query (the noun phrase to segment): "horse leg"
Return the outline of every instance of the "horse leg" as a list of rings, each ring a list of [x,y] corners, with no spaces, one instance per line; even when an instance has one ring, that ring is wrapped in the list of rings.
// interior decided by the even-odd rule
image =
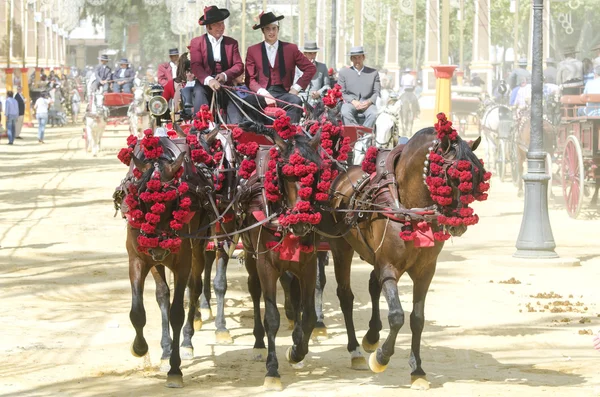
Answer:
[[[283,272],[280,278],[280,282],[284,293],[284,308],[287,320],[288,320],[288,329],[293,331],[295,323],[295,310],[293,306],[291,294],[291,285],[295,277],[292,273],[288,272]]]
[[[174,279],[174,292],[173,303],[170,312],[170,321],[173,332],[173,336],[172,351],[170,359],[170,369],[167,378],[166,387],[173,388],[179,388],[183,387],[183,376],[180,367],[181,363],[180,350],[180,338],[185,316],[184,305],[184,298],[186,286],[190,275],[190,263],[180,259],[178,263],[179,266],[173,269]],[[184,247],[187,248],[187,255],[191,255],[190,249],[186,246],[182,244],[182,252]],[[183,251],[179,256],[185,257]]]
[[[369,368],[376,373],[384,372],[394,352],[397,335],[404,323],[404,312],[400,302],[397,285],[397,278],[395,270],[390,266],[382,272],[380,277],[382,284],[382,290],[388,304],[388,320],[390,328],[389,333],[382,346],[369,356]]]
[[[215,332],[217,343],[225,344],[229,344],[233,343],[233,339],[231,338],[229,330],[226,327],[226,323],[224,311],[225,300],[225,296],[227,289],[227,280],[226,275],[229,256],[227,252],[223,248],[219,248],[217,255],[217,267],[215,277],[213,281],[214,288],[217,301],[217,312],[215,320],[216,331]]]
[[[297,323],[293,333],[294,345],[287,350],[287,360],[296,368],[303,368],[302,362],[308,352],[308,347],[311,336],[317,321],[315,305],[316,268],[311,266],[307,266],[301,278],[297,278],[299,285],[298,291],[294,291],[302,302],[301,307],[302,311],[301,326]],[[298,315],[301,310],[297,310]]]
[[[246,256],[245,264],[248,274],[248,287],[253,303],[253,313],[254,323],[253,334],[255,338],[255,341],[253,349],[253,357],[255,361],[262,361],[266,356],[266,347],[264,342],[265,330],[261,321],[260,304],[261,292],[262,294],[260,280],[257,271],[256,264],[256,260],[251,254]]]
[[[315,306],[317,318],[316,326],[313,332],[313,337],[323,336],[327,337],[327,329],[324,323],[323,306],[323,292],[326,282],[325,266],[329,260],[328,251],[321,251],[317,253],[317,270],[315,294]]]
[[[351,356],[351,368],[357,370],[367,370],[368,368],[366,361],[360,350],[356,335],[353,319],[353,304],[354,296],[350,285],[351,277],[351,263],[354,252],[348,243],[344,240],[338,240],[340,241],[330,242],[334,264],[335,275],[337,284],[337,294],[343,314],[348,338],[347,349]]]
[[[204,244],[193,242],[192,250],[194,250],[193,261],[190,271],[190,276],[187,283],[189,295],[189,303],[187,319],[183,329],[183,339],[180,350],[182,359],[190,360],[194,358],[194,350],[192,342],[195,331],[202,329],[202,322],[201,315],[199,311],[199,297],[202,290],[202,273],[204,269],[204,256],[200,249],[204,247]]]
[[[594,193],[591,199],[590,203],[592,206],[596,206],[597,204],[598,195],[600,187],[600,181],[598,180],[596,180],[595,189]]]
[[[274,267],[266,263],[266,259],[263,254],[262,260],[258,264],[258,271],[265,304],[264,326],[267,334],[268,346],[268,354],[266,364],[267,371],[263,387],[267,390],[281,390],[282,386],[279,372],[278,371],[278,364],[275,341],[280,324],[280,317],[276,302],[276,287],[278,275],[275,272]]]
[[[201,316],[203,321],[211,320],[213,316],[210,304],[211,298],[211,287],[212,283],[211,280],[212,270],[213,264],[216,258],[216,251],[205,251],[204,253],[200,253],[200,255],[204,255],[205,266],[204,271],[204,277],[203,290],[200,296],[200,310]]]
[[[171,348],[172,340],[170,334],[169,321],[170,299],[170,291],[165,274],[165,266],[159,265],[152,268],[151,272],[156,284],[156,299],[161,312],[161,322],[162,330],[161,345],[163,352],[161,358],[161,372],[167,372],[170,367],[168,362],[171,354]]]
[[[426,375],[421,366],[420,345],[421,347],[421,337],[425,322],[424,309],[426,296],[432,279],[435,272],[435,263],[425,267],[423,271],[418,272],[411,268],[408,272],[413,281],[413,310],[410,316],[410,325],[412,334],[411,351],[409,362],[411,369],[411,388],[421,390],[426,390],[430,388],[429,382],[426,379]]]
[[[379,304],[379,300],[381,292],[381,285],[378,278],[376,270],[373,270],[370,275],[369,284],[369,293],[371,298],[372,310],[372,315],[369,324],[369,328],[362,340],[362,348],[368,353],[372,353],[377,349],[379,344],[380,332],[382,329],[382,324],[380,316]]]
[[[148,353],[148,346],[143,334],[143,329],[146,323],[146,315],[143,303],[143,295],[145,279],[149,271],[149,266],[136,256],[130,259],[129,266],[129,274],[132,293],[132,304],[130,314],[130,320],[136,332],[136,336],[131,347],[131,353],[136,357],[142,357]]]

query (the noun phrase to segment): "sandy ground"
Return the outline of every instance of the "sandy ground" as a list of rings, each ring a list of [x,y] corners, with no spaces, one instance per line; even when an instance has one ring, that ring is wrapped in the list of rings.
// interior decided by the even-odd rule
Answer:
[[[160,316],[154,297],[154,283],[149,278],[145,295],[148,321],[145,331],[150,347],[149,357],[135,359],[128,350],[135,334],[128,317],[130,302],[124,222],[114,215],[111,194],[125,173],[125,167],[116,159],[116,151],[125,144],[126,131],[107,131],[102,152],[96,159],[84,153],[80,128],[48,129],[46,145],[39,145],[31,128],[11,147],[0,141],[0,313],[0,394],[7,396],[178,396],[189,395],[238,396],[261,395],[265,364],[251,361],[252,333],[251,303],[243,269],[235,259],[230,263],[226,313],[234,345],[216,346],[212,321],[194,336],[195,359],[183,363],[185,389],[172,390],[164,387],[165,374],[158,371],[160,352]],[[563,257],[579,257],[581,266],[565,266],[558,262],[526,262],[511,259],[519,230],[523,205],[512,186],[494,180],[489,201],[476,205],[482,221],[460,238],[449,241],[441,256],[426,305],[426,321],[422,349],[423,365],[433,386],[428,396],[600,396],[600,353],[592,349],[592,336],[581,332],[597,332],[600,327],[600,253],[597,211],[586,211],[582,220],[570,220],[558,200],[552,203],[551,218],[558,253]],[[331,264],[327,269],[328,284],[325,293],[325,309],[330,338],[312,343],[304,369],[294,370],[285,362],[284,352],[291,343],[290,331],[281,329],[277,341],[284,390],[278,396],[395,396],[421,393],[409,390],[409,365],[410,329],[407,322],[398,337],[396,352],[386,372],[379,374],[351,371],[343,321],[335,293],[335,281]],[[366,332],[370,309],[367,280],[370,267],[356,258],[354,271],[355,319],[359,341]],[[410,279],[400,280],[403,307],[408,314],[412,308]],[[387,336],[386,303],[382,303],[383,337]],[[559,294],[547,300],[536,294]],[[500,282],[515,278],[514,285]]]

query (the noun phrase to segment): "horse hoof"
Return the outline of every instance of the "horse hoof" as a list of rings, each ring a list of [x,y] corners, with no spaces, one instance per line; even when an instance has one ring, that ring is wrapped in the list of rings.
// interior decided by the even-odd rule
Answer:
[[[271,377],[267,376],[264,381],[263,388],[267,391],[280,391],[283,389],[281,381],[282,380],[278,377]]]
[[[168,359],[161,359],[160,365],[159,367],[159,371],[164,373],[168,373],[169,372],[171,367],[170,364],[170,360]]]
[[[194,357],[194,351],[193,347],[180,347],[180,358],[183,360],[192,360]]]
[[[233,340],[228,330],[222,331],[217,330],[216,332],[215,330],[215,335],[216,343],[219,344],[233,344]]]
[[[203,321],[207,321],[213,319],[213,316],[211,308],[201,308],[200,310],[201,316]]]
[[[288,319],[288,330],[293,330],[295,326],[295,322],[294,320]]]
[[[429,390],[430,388],[430,384],[427,380],[425,376],[412,376],[411,374],[411,389],[416,390]]]
[[[365,358],[359,350],[357,347],[357,350],[351,353],[351,369],[361,371],[367,371],[369,368]]]
[[[316,340],[319,339],[327,339],[328,337],[327,328],[325,327],[317,327],[313,329],[313,331],[311,337]]]
[[[378,347],[379,343],[379,341],[375,342],[377,343],[372,344],[368,341],[366,335],[365,335],[362,340],[362,346],[366,353],[372,353],[376,351]]]
[[[291,346],[287,349],[286,354],[286,358],[290,365],[294,366],[295,365],[300,364],[303,362],[297,362],[292,359],[292,348]]]
[[[183,388],[183,380],[182,375],[169,375],[168,374],[167,379],[165,386],[169,388]]]
[[[377,359],[377,354],[378,353],[374,352],[370,354],[369,359],[369,367],[373,373],[380,373],[385,371],[387,367],[387,365],[383,365],[378,362]]]
[[[144,357],[148,352],[147,348],[146,347],[146,351],[143,353],[136,352],[135,349],[134,342],[133,342],[130,347],[130,351],[133,356],[139,358]]]
[[[265,362],[268,353],[266,348],[253,348],[253,350],[252,357],[253,361],[261,362]]]
[[[193,323],[194,331],[199,331],[202,329],[203,323],[202,319],[198,318],[196,318]]]

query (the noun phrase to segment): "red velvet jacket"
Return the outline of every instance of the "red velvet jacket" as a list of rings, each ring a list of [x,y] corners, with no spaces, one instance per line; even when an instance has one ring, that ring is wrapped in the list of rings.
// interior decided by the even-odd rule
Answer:
[[[279,50],[276,59],[283,53],[285,65],[285,75],[282,79],[283,85],[286,91],[290,91],[295,75],[296,66],[304,73],[297,83],[304,90],[310,83],[316,72],[316,68],[314,64],[307,59],[295,44],[279,41]],[[269,67],[268,58],[266,58],[266,49],[263,55],[264,41],[248,48],[246,60],[246,83],[251,90],[256,92],[261,88],[266,88],[269,82],[269,78],[263,71],[264,66]]]
[[[166,62],[158,65],[157,74],[158,83],[162,86],[165,87],[168,81],[172,79],[173,78],[172,74],[172,70],[170,64],[170,62]]]
[[[207,34],[193,38],[190,44],[190,52],[191,70],[201,84],[203,84],[206,78],[214,74],[210,64],[206,38]],[[227,64],[227,68],[223,71],[227,76],[227,80],[226,85],[233,85],[233,80],[242,74],[244,69],[244,65],[239,52],[238,43],[235,39],[224,36],[220,46],[224,49]],[[223,65],[223,58],[221,62]]]

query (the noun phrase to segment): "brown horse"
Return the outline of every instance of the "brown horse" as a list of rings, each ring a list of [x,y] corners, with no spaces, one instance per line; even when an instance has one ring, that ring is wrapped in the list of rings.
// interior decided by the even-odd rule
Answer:
[[[278,163],[277,167],[282,198],[277,202],[269,204],[263,196],[262,183],[269,163],[269,147],[261,147],[257,157],[257,173],[247,181],[248,193],[244,198],[240,213],[246,213],[242,228],[250,227],[260,222],[261,214],[267,216],[259,226],[246,231],[241,235],[246,253],[245,264],[248,274],[248,287],[253,301],[254,311],[254,319],[255,353],[257,358],[261,357],[265,348],[264,338],[266,329],[268,341],[267,370],[264,387],[269,390],[278,390],[282,388],[275,349],[275,338],[281,321],[276,303],[276,281],[286,272],[291,272],[296,276],[292,282],[290,298],[295,316],[295,326],[292,336],[294,345],[287,351],[286,358],[291,364],[301,363],[308,351],[309,340],[316,323],[315,302],[315,293],[318,237],[314,232],[311,224],[302,222],[283,228],[275,222],[263,222],[294,207],[299,200],[299,178],[287,176],[281,172],[282,163]],[[292,154],[299,153],[307,160],[319,165],[320,159],[317,149],[320,141],[320,134],[311,139],[297,135],[286,142],[273,131],[267,129],[255,128],[259,132],[269,132],[285,164]],[[297,259],[283,260],[275,250],[280,245],[284,246],[288,233],[299,239],[299,243],[306,247],[313,247],[310,251],[303,250]],[[260,318],[260,298],[262,292],[265,305],[264,328]],[[314,187],[319,179],[315,174]]]
[[[429,384],[421,365],[420,344],[425,321],[424,314],[425,298],[435,271],[438,256],[443,247],[443,242],[435,241],[433,246],[425,248],[416,247],[413,241],[404,241],[400,236],[404,222],[400,222],[391,214],[352,211],[360,194],[356,191],[370,177],[359,167],[351,167],[348,171],[339,175],[331,188],[333,194],[331,215],[325,217],[318,228],[332,234],[338,224],[348,224],[347,232],[341,234],[343,238],[329,239],[334,262],[336,279],[338,283],[337,293],[346,324],[348,335],[348,351],[352,354],[353,364],[360,366],[360,351],[353,324],[353,295],[350,286],[350,269],[354,250],[366,261],[374,266],[369,282],[369,291],[372,302],[372,315],[368,330],[361,343],[366,352],[372,352],[368,366],[375,372],[381,372],[385,370],[393,354],[397,335],[406,319],[400,301],[397,285],[399,278],[407,272],[413,281],[413,311],[410,316],[412,338],[410,359],[412,388],[428,390]],[[435,129],[427,128],[416,133],[404,147],[399,159],[387,158],[387,162],[397,160],[393,166],[394,177],[389,189],[397,190],[398,203],[394,203],[392,190],[385,207],[399,210],[415,208],[434,208],[430,192],[423,179],[423,165],[436,141]],[[465,160],[472,164],[472,180],[475,187],[483,180],[484,168],[473,152],[481,139],[469,144],[458,137],[454,143],[444,140],[440,143],[444,152],[444,160],[449,163]],[[378,348],[382,326],[379,310],[379,298],[382,291],[388,303],[390,332],[382,346]],[[452,209],[460,206],[458,183],[452,182]],[[460,237],[466,230],[466,226],[448,227],[449,234]],[[378,188],[376,196],[383,192]]]
[[[201,289],[203,262],[196,259],[201,257],[198,243],[194,244],[187,238],[182,238],[179,250],[163,246],[141,249],[139,237],[144,237],[140,229],[128,223],[126,246],[129,258],[129,273],[132,292],[132,304],[130,318],[137,334],[131,347],[132,355],[141,357],[148,353],[148,345],[143,334],[146,318],[143,302],[143,292],[146,275],[151,271],[157,284],[156,297],[162,313],[162,361],[170,360],[166,387],[183,387],[179,342],[184,319],[184,292],[189,279],[191,295],[198,296]],[[152,180],[160,180],[162,186],[178,186],[178,192],[181,188],[181,181],[187,181],[189,191],[174,200],[163,201],[164,208],[155,227],[157,235],[172,230],[171,223],[174,219],[173,209],[186,198],[191,199],[191,219],[179,233],[189,233],[208,223],[209,219],[204,209],[207,205],[206,187],[212,187],[212,182],[202,173],[197,172],[189,160],[189,149],[184,139],[172,140],[168,138],[160,138],[159,143],[164,153],[158,158],[150,160],[143,158],[139,144],[132,155],[132,162],[129,176],[126,180],[124,188],[131,193],[132,187],[139,195],[149,191],[148,183]],[[191,339],[194,330],[193,321],[197,308],[191,300],[188,322],[184,331],[183,348],[191,349]],[[174,278],[174,297],[171,305],[169,288],[165,276],[164,266],[172,271]],[[137,198],[139,208],[150,214],[147,203]],[[132,201],[125,200],[122,212],[127,213]],[[134,168],[142,174],[138,179],[132,178]],[[169,331],[169,322],[173,332],[172,340]]]

